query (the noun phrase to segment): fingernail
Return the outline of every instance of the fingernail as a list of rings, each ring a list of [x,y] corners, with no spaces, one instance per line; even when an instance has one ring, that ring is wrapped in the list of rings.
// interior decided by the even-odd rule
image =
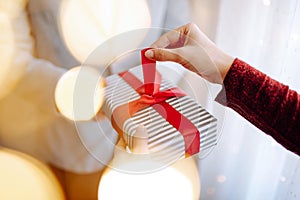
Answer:
[[[153,58],[154,56],[154,54],[152,50],[149,50],[145,52],[145,56],[149,58]]]

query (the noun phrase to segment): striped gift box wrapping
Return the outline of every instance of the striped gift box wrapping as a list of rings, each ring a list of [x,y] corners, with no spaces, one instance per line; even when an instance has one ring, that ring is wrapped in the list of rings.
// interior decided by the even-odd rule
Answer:
[[[126,120],[123,126],[123,135],[126,139],[129,147],[132,146],[132,139],[136,129],[139,124],[143,124],[147,128],[148,134],[148,146],[150,153],[155,153],[160,158],[174,160],[174,158],[179,159],[185,157],[185,148],[183,136],[156,111],[150,106],[137,112],[130,118]],[[203,150],[207,150],[217,144],[217,120],[208,112],[198,104],[195,100],[188,96],[184,96],[182,97],[173,97],[166,100],[169,104],[192,122],[198,129],[200,133],[200,155]],[[121,105],[137,99],[139,98],[139,94],[118,75],[118,74],[107,77],[106,98],[103,109],[107,117],[110,119],[114,109]],[[141,66],[139,66],[128,70],[143,82],[143,75]],[[163,79],[161,83],[160,90],[168,89],[177,86],[172,83]]]

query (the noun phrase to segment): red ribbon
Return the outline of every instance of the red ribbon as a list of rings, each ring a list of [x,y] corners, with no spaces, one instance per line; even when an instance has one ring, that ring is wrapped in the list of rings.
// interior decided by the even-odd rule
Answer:
[[[181,97],[186,95],[183,91],[176,87],[161,91],[160,90],[161,76],[156,70],[156,65],[155,61],[149,59],[143,54],[150,48],[148,48],[141,51],[142,64],[144,80],[144,84],[136,77],[128,71],[120,73],[119,76],[129,84],[133,88],[140,94],[140,98],[138,99],[122,105],[116,108],[113,112],[111,118],[112,124],[122,138],[123,136],[123,130],[122,132],[123,125],[126,120],[131,117],[137,112],[145,108],[150,106],[154,109],[164,118],[175,128],[181,133],[184,139],[185,145],[185,150],[186,156],[192,155],[198,153],[200,150],[200,134],[197,128],[194,124],[165,101],[166,100],[172,97]]]

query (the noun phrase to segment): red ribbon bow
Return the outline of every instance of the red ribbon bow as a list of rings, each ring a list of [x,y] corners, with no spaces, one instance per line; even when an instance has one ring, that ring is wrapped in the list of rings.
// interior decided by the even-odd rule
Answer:
[[[194,124],[165,101],[166,100],[172,97],[178,97],[187,96],[184,92],[177,87],[171,88],[160,92],[161,75],[156,71],[156,62],[145,57],[144,53],[150,48],[148,48],[141,51],[142,64],[144,80],[144,84],[136,77],[128,71],[120,73],[119,76],[129,84],[133,88],[140,94],[140,98],[138,99],[122,105],[116,108],[113,112],[111,118],[112,124],[122,138],[123,136],[123,130],[122,132],[123,125],[126,120],[131,117],[137,112],[147,107],[151,106],[164,118],[175,128],[181,133],[184,139],[186,156],[192,155],[198,153],[200,150],[200,134],[197,128]]]

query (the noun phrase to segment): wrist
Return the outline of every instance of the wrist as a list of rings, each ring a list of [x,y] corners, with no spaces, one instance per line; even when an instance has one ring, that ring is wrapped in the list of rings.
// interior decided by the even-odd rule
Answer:
[[[218,71],[219,69],[220,79],[218,82],[219,84],[223,84],[223,82],[229,70],[233,63],[235,58],[223,52],[216,58],[215,63],[217,66]]]

